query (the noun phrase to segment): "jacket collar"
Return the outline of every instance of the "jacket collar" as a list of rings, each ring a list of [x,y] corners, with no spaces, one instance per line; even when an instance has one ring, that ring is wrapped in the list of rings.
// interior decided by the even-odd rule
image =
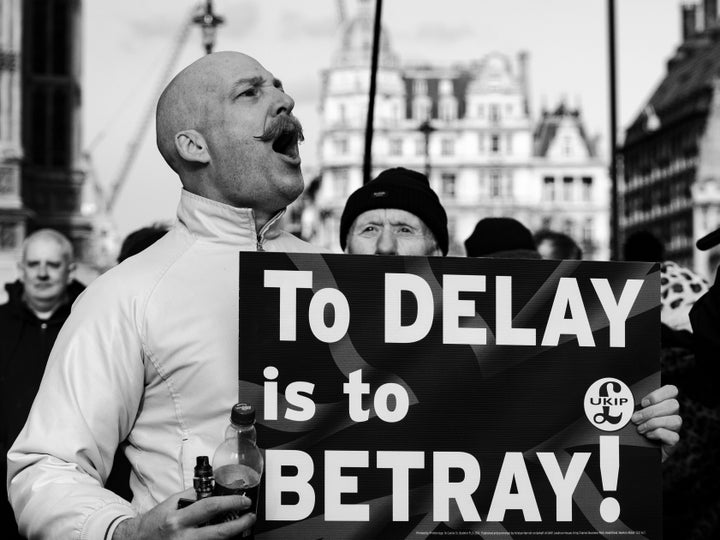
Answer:
[[[280,211],[258,232],[256,228],[254,212],[251,208],[238,208],[193,194],[183,188],[178,208],[177,216],[180,223],[186,227],[191,234],[197,238],[210,241],[235,245],[246,242],[253,242],[259,244],[266,240],[270,240],[280,235],[279,222],[285,210]]]

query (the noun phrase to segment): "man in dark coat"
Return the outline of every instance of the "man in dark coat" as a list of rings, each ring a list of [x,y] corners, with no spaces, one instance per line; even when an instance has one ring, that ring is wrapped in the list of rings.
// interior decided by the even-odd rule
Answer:
[[[72,245],[62,234],[50,229],[42,229],[27,237],[22,247],[21,259],[18,264],[19,278],[16,282],[7,284],[8,302],[0,306],[0,391],[2,406],[0,421],[0,440],[3,486],[6,475],[6,453],[24,425],[42,378],[47,360],[59,331],[69,314],[72,303],[85,287],[72,278],[74,267]],[[4,533],[3,538],[19,538],[13,514],[4,491],[0,528]]]

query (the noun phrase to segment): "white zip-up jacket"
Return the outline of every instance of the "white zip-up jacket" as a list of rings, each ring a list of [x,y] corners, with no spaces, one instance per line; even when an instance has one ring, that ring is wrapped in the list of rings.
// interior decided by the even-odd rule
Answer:
[[[78,299],[54,346],[40,388],[25,427],[8,454],[8,492],[21,532],[31,539],[109,539],[120,521],[151,509],[172,494],[191,487],[196,455],[212,455],[222,439],[231,408],[238,399],[238,251],[316,252],[323,251],[277,228],[278,215],[258,233],[252,210],[235,208],[182,191],[176,226],[153,246],[99,277]],[[129,443],[126,454],[133,468],[130,483],[134,496],[132,506],[103,487],[111,469],[114,451],[126,437]]]

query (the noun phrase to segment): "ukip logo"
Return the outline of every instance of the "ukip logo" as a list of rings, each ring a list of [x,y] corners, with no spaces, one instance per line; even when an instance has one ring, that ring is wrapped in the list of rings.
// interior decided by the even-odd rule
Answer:
[[[584,408],[587,418],[594,426],[603,431],[617,431],[623,428],[629,422],[634,410],[634,398],[628,386],[620,380],[612,378],[604,378],[596,381],[588,388],[584,400]]]

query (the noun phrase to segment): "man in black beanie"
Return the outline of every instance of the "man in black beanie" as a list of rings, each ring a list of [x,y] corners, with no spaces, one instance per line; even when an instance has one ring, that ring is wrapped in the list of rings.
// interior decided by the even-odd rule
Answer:
[[[479,220],[473,232],[465,241],[466,255],[470,257],[515,258],[537,259],[541,258],[531,232],[521,223],[513,218],[503,217],[490,217]]]
[[[351,254],[372,254],[433,256],[446,255],[448,251],[447,215],[436,194],[431,188],[427,177],[419,172],[403,168],[392,168],[382,172],[374,179],[357,190],[349,197],[341,218],[340,229],[340,243],[343,250]]]

